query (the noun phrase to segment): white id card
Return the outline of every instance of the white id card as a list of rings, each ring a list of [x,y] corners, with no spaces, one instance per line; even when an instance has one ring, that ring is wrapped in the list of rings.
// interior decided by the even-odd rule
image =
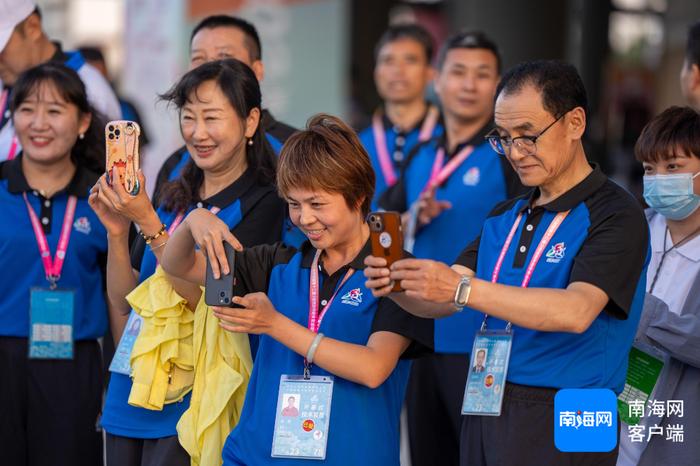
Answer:
[[[473,347],[462,408],[462,415],[475,415],[500,416],[512,343],[513,334],[509,331],[503,330],[495,331],[487,330],[477,332]]]
[[[271,455],[273,457],[324,460],[326,456],[326,451],[329,429],[333,388],[333,378],[329,376],[311,376],[307,380],[302,376],[282,375],[280,379]]]
[[[70,290],[53,290],[33,287],[30,291],[30,332],[29,357],[33,359],[72,359],[74,347],[73,334],[74,306],[74,292]]]
[[[142,326],[143,318],[132,310],[127,321],[124,331],[120,340],[109,368],[109,371],[129,376],[131,375],[130,357],[136,340],[140,332]]]

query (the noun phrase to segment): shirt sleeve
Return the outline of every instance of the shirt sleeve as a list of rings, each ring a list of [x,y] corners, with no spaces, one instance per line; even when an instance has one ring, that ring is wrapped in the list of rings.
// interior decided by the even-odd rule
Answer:
[[[250,209],[248,213],[238,225],[231,230],[233,235],[246,247],[254,246],[260,244],[271,244],[280,241],[282,233],[285,214],[285,203],[282,201],[274,190],[270,190]]]
[[[477,263],[478,252],[480,243],[481,235],[479,235],[459,254],[454,263],[465,267],[475,272],[476,271]]]
[[[371,333],[382,331],[388,331],[405,337],[411,341],[409,346],[400,358],[405,359],[412,359],[432,352],[434,347],[434,320],[417,317],[405,311],[389,298],[381,298],[378,303],[377,308],[372,325]]]
[[[591,284],[604,291],[610,297],[605,309],[608,313],[617,318],[626,319],[629,313],[641,275],[647,262],[649,238],[648,228],[642,209],[635,206],[619,206],[611,202],[607,209],[597,215],[597,219],[592,216],[587,239],[574,260],[569,282],[583,282]]]
[[[275,265],[289,262],[296,252],[295,248],[287,246],[280,242],[273,244],[265,244],[247,248],[240,252],[235,253],[234,275],[235,280],[234,289],[235,296],[242,296],[249,293],[260,292],[267,292],[269,285],[270,276]]]

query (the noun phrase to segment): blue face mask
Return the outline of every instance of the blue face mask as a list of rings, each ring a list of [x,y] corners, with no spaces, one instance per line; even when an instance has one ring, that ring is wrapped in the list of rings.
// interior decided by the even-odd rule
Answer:
[[[700,173],[700,171],[694,175],[689,173],[685,173],[661,175],[650,175],[644,176],[643,182],[644,186],[644,198],[650,207],[668,219],[673,220],[682,220],[688,217],[700,207],[700,195],[694,194],[693,181]]]

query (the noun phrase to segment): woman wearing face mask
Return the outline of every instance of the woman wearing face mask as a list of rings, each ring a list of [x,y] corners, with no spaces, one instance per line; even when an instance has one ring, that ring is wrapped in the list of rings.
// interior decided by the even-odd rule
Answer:
[[[365,286],[363,259],[370,254],[369,229],[366,219],[374,189],[374,174],[368,157],[353,130],[335,117],[320,114],[309,121],[307,129],[290,136],[282,150],[277,175],[278,189],[288,201],[291,219],[309,238],[299,250],[280,244],[242,249],[237,239],[211,213],[201,208],[191,213],[167,245],[162,264],[166,272],[201,285],[205,279],[205,250],[217,272],[229,273],[221,241],[237,246],[235,275],[238,285],[234,302],[245,309],[213,308],[223,327],[230,331],[260,334],[260,344],[240,421],[226,442],[223,455],[225,465],[277,465],[320,464],[345,465],[399,465],[399,417],[408,378],[408,358],[432,347],[433,321],[410,316],[389,299],[375,298]],[[287,408],[293,396],[296,410]]]
[[[639,420],[647,432],[654,425],[663,426],[664,435],[653,435],[648,440],[631,442],[628,425],[623,424],[618,462],[619,466],[670,464],[678,466],[696,465],[700,454],[700,419],[686,414],[700,412],[700,400],[697,395],[700,381],[700,194],[700,115],[689,107],[671,107],[652,120],[643,130],[635,146],[635,155],[644,167],[644,197],[650,208],[647,212],[651,236],[652,255],[647,274],[647,290],[654,298],[647,298],[637,334],[638,349],[664,363],[649,400],[661,401],[667,407],[667,400],[683,400],[685,415],[681,419],[675,411],[658,416],[646,416]],[[678,425],[683,425],[685,438],[682,442],[666,439]]]
[[[128,195],[120,185],[110,187],[103,176],[91,197],[91,204],[107,228],[109,236],[108,291],[113,308],[114,334],[118,341],[131,310],[125,298],[138,284],[153,275],[169,237],[178,227],[187,213],[199,207],[216,216],[227,231],[231,230],[246,247],[280,240],[285,205],[278,196],[273,184],[276,160],[260,127],[261,97],[258,82],[249,67],[236,60],[222,60],[208,63],[188,72],[163,98],[176,106],[179,111],[181,133],[191,157],[181,176],[163,187],[160,207],[154,209],[144,191],[135,196]],[[127,372],[113,369],[103,412],[102,424],[107,433],[107,462],[109,466],[189,465],[191,460],[178,441],[176,425],[190,405],[191,392],[180,401],[165,404],[159,409],[133,406],[134,385]],[[194,309],[201,295],[199,287],[168,276],[168,281],[179,295],[187,300],[190,309]],[[128,247],[128,226],[130,221],[139,226],[141,237],[133,246],[130,255]],[[145,181],[140,173],[142,187]]]
[[[2,464],[22,466],[27,465],[91,466],[102,464],[102,437],[95,427],[101,405],[103,373],[98,339],[107,332],[103,266],[108,246],[105,229],[88,205],[88,192],[103,170],[102,124],[95,117],[88,101],[84,84],[76,73],[63,65],[48,63],[26,71],[15,84],[10,104],[14,126],[23,150],[16,158],[0,164],[0,269],[4,273],[0,285],[0,377],[0,435],[2,447]]]

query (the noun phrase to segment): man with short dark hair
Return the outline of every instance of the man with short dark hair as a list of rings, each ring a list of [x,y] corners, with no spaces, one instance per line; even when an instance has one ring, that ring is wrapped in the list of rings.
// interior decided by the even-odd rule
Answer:
[[[359,133],[360,140],[370,156],[376,176],[375,194],[373,208],[384,191],[392,186],[397,182],[406,157],[417,143],[426,141],[442,133],[442,127],[439,122],[439,110],[425,100],[425,89],[435,73],[431,64],[433,52],[432,37],[424,28],[416,24],[403,24],[390,27],[380,38],[375,48],[375,61],[374,78],[378,94],[383,99],[383,107],[376,110],[373,115],[372,124]]]
[[[700,20],[689,27],[687,38],[685,56],[680,75],[680,84],[683,95],[689,105],[697,111],[700,111]]]
[[[643,211],[634,198],[587,161],[581,140],[586,127],[587,97],[582,81],[573,65],[555,61],[535,61],[517,66],[504,75],[496,93],[494,130],[487,137],[495,151],[507,157],[524,185],[534,188],[529,194],[505,201],[491,211],[478,238],[461,253],[452,267],[434,260],[406,259],[394,263],[389,271],[383,258],[367,257],[365,273],[375,296],[389,295],[404,309],[419,316],[438,318],[459,314],[471,319],[471,327],[484,330],[464,334],[465,345],[492,343],[486,363],[490,370],[480,374],[470,373],[465,402],[467,415],[463,416],[460,463],[464,465],[615,465],[619,449],[604,453],[563,453],[554,446],[554,396],[560,388],[602,388],[620,394],[625,382],[627,360],[639,319],[644,298],[649,236]],[[406,293],[391,293],[392,281],[399,281]],[[471,377],[480,384],[472,393]],[[483,405],[484,396],[495,403]],[[461,232],[454,231],[456,242]]]
[[[399,181],[384,194],[379,203],[384,209],[404,212],[406,237],[414,238],[412,252],[416,257],[447,262],[453,261],[466,244],[476,238],[487,215],[496,204],[521,192],[522,188],[510,164],[493,150],[484,137],[493,127],[493,101],[500,76],[500,55],[494,42],[481,32],[463,31],[448,38],[439,53],[435,90],[442,105],[445,132],[440,136],[417,145],[407,158]],[[412,465],[458,465],[459,455],[460,409],[468,370],[471,347],[464,337],[474,331],[465,314],[435,321],[435,354],[414,361],[406,399],[408,425]]]
[[[62,63],[76,71],[85,85],[90,103],[105,119],[119,119],[122,115],[117,99],[108,82],[95,68],[87,64],[79,52],[64,52],[60,43],[51,41],[43,30],[40,11],[32,0],[7,0],[0,2],[0,81],[4,87],[0,87],[0,160],[11,159],[18,155],[21,149],[13,128],[9,108],[10,88],[22,73],[35,66],[50,61]]]

